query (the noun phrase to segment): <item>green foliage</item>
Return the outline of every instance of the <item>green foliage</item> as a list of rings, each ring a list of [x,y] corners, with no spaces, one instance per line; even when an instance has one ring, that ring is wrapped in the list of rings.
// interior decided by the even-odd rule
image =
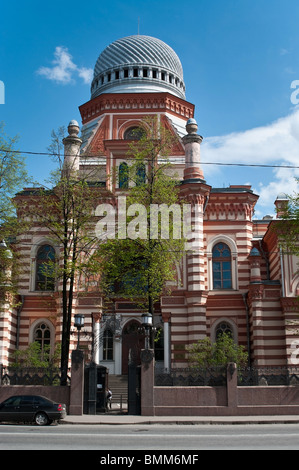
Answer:
[[[17,236],[24,231],[25,223],[21,223],[16,216],[16,208],[14,199],[15,193],[29,183],[29,178],[27,174],[25,159],[15,148],[18,139],[17,137],[11,138],[5,134],[4,130],[5,126],[3,122],[0,122],[0,240],[1,244],[0,251],[0,297],[1,301],[8,301],[12,302],[13,298],[10,294],[15,294],[17,289],[17,284],[20,271],[20,266],[18,262],[18,254],[14,247],[16,246]]]
[[[3,226],[3,223],[7,222],[11,223],[11,219],[15,216],[15,207],[12,199],[17,191],[22,188],[27,184],[29,180],[26,169],[25,158],[14,149],[18,139],[17,137],[11,138],[6,135],[4,131],[4,123],[0,121],[0,222]]]
[[[86,287],[85,281],[90,273],[89,254],[97,244],[98,240],[93,230],[94,214],[97,205],[98,189],[87,182],[87,175],[81,178],[80,174],[71,173],[63,168],[63,157],[62,153],[63,145],[61,141],[64,135],[64,128],[59,128],[57,132],[52,131],[52,142],[49,148],[49,152],[58,161],[59,167],[52,175],[50,182],[52,186],[48,189],[42,188],[31,191],[23,197],[19,197],[18,208],[22,214],[25,214],[31,229],[37,230],[41,227],[48,232],[48,240],[60,254],[59,259],[48,259],[44,266],[43,275],[50,280],[60,281],[61,287],[62,344],[61,351],[62,385],[66,383],[68,363],[74,292],[79,284],[82,291]]]
[[[175,264],[180,262],[184,253],[185,241],[181,232],[181,226],[175,227],[175,219],[171,213],[167,225],[168,233],[164,237],[161,230],[163,221],[161,215],[157,217],[156,232],[158,236],[153,236],[152,210],[153,206],[163,204],[168,208],[173,204],[179,204],[179,189],[176,178],[167,174],[171,167],[167,157],[177,141],[176,137],[159,124],[157,117],[150,117],[142,121],[137,140],[132,142],[128,154],[129,163],[127,173],[121,176],[128,178],[129,188],[126,193],[127,215],[126,224],[127,236],[124,240],[117,232],[115,239],[109,239],[101,246],[98,254],[104,275],[102,279],[102,287],[110,299],[114,295],[125,297],[135,301],[139,298],[141,308],[146,309],[153,314],[154,303],[158,301],[165,288],[166,281],[173,281],[176,277]],[[137,212],[128,215],[129,207],[135,207]],[[174,235],[180,231],[180,239]]]
[[[299,257],[299,194],[298,192],[291,195],[286,196],[287,200],[285,201],[278,219],[272,227],[272,229],[276,234],[278,238],[278,242],[282,255],[293,255],[297,256],[297,268],[299,265],[298,261]],[[299,304],[299,295],[296,299],[297,305],[297,309]],[[297,183],[299,183],[299,178],[296,178]],[[298,275],[299,269],[298,268],[297,273]]]
[[[207,368],[215,366],[226,365],[231,362],[236,363],[238,367],[246,366],[248,359],[248,355],[244,347],[236,344],[229,334],[223,333],[216,341],[215,343],[212,343],[211,339],[207,337],[188,347],[189,357],[189,361],[192,366],[198,368]]]
[[[294,254],[299,256],[299,193],[293,193],[295,194],[286,196],[288,200],[285,204],[282,213],[280,217],[281,220],[276,223],[274,227],[279,239],[280,244],[284,251],[284,252]],[[297,178],[297,183],[299,183],[299,179]]]
[[[12,356],[13,360],[12,367],[19,368],[23,367],[42,368],[57,367],[59,363],[60,355],[60,344],[56,344],[55,350],[52,356],[50,350],[50,345],[45,345],[42,353],[40,343],[35,341],[29,345],[27,349],[21,350],[17,350],[13,352]]]

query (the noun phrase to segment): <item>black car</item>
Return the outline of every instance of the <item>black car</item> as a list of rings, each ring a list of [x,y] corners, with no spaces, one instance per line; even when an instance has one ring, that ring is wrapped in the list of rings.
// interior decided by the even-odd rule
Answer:
[[[0,421],[11,422],[9,421],[28,422],[34,422],[38,425],[45,425],[50,424],[54,421],[62,419],[66,417],[66,405],[61,403],[56,403],[42,396],[30,395],[20,395],[18,396],[12,396],[0,404]]]

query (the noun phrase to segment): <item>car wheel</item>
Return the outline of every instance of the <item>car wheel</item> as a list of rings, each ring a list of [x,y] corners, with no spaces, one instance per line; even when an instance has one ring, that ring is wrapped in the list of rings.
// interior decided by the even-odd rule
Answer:
[[[49,420],[48,416],[43,412],[38,412],[35,416],[35,423],[40,426],[47,425],[48,425],[50,421]]]

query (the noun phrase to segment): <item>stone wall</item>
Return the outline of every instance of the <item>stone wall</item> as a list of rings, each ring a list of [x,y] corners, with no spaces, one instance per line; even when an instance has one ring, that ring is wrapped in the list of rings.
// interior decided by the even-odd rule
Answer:
[[[246,416],[253,415],[257,416],[270,415],[299,415],[299,385],[279,386],[237,386],[237,369],[235,364],[228,364],[226,386],[213,387],[181,386],[154,386],[154,360],[142,363],[141,376],[141,414],[145,416]]]

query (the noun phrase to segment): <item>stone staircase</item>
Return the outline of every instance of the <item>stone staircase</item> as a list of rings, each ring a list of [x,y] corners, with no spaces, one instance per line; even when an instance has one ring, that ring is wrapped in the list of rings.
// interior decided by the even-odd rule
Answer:
[[[128,405],[128,375],[109,375],[109,387],[112,393],[112,410],[118,410],[127,409]]]

